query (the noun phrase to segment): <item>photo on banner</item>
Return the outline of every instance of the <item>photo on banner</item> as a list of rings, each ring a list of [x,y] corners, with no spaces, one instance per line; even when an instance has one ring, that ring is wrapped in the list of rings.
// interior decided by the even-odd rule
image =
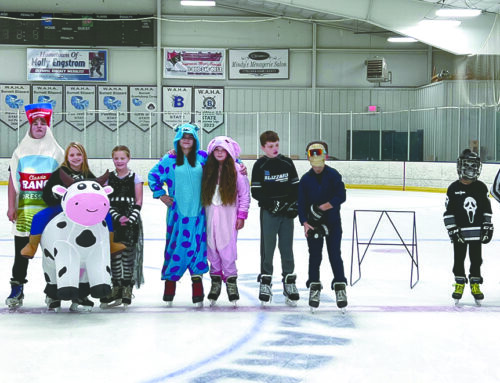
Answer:
[[[221,48],[164,48],[164,65],[163,78],[216,79],[224,80],[226,77],[226,50]]]

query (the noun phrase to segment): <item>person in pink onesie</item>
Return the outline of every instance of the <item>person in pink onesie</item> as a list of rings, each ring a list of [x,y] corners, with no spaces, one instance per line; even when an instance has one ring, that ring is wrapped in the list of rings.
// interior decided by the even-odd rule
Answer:
[[[236,266],[237,252],[237,232],[244,227],[244,222],[247,218],[250,202],[250,188],[247,176],[240,173],[239,165],[236,161],[241,151],[239,144],[229,137],[219,136],[210,141],[207,148],[208,158],[203,170],[202,187],[202,203],[206,210],[207,224],[206,228],[207,236],[207,257],[210,263],[210,274],[212,283],[208,298],[213,306],[221,293],[222,281],[226,283],[229,301],[235,304],[239,297],[237,285],[237,270]]]

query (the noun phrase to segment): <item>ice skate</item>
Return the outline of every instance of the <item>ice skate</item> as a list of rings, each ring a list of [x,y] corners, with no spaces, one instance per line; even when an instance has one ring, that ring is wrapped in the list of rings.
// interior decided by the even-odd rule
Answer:
[[[111,293],[107,296],[100,299],[100,308],[104,308],[102,309],[114,307],[119,305],[122,304],[122,296],[123,292],[122,287],[120,283],[116,281],[113,281],[113,285]]]
[[[210,290],[207,298],[208,298],[210,302],[210,306],[214,306],[221,293],[222,280],[220,276],[218,275],[211,275],[211,288]]]
[[[261,302],[262,307],[266,304],[270,303],[272,300],[272,288],[271,290],[272,282],[272,276],[270,275],[261,275],[260,284],[259,295],[259,299]]]
[[[48,296],[46,296],[45,302],[47,305],[48,311],[53,312],[59,312],[61,307],[61,301],[59,300],[53,299]]]
[[[310,282],[309,303],[310,309],[313,314],[316,311],[319,306],[320,302],[320,297],[322,286],[320,282],[312,282],[311,284]]]
[[[226,283],[226,287],[229,301],[236,307],[237,306],[237,302],[239,299],[239,293],[237,285],[237,277],[235,276],[231,276],[233,277],[228,277]]]
[[[345,309],[348,304],[347,300],[346,291],[346,283],[342,282],[338,282],[333,284],[334,289],[336,297],[336,301],[337,307],[341,309],[344,314],[346,310],[347,309]]]
[[[84,298],[80,298],[72,300],[72,303],[69,310],[73,312],[91,312],[94,305],[94,302],[93,302],[86,297]]]
[[[283,295],[285,296],[285,300],[286,304],[290,306],[295,307],[297,306],[297,302],[300,298],[298,290],[296,286],[296,275],[294,274],[288,274],[285,278],[283,284]]]
[[[176,290],[176,281],[165,280],[165,285],[163,297],[163,301],[167,302],[167,307],[172,307],[172,305]]]
[[[22,306],[23,304],[24,295],[23,290],[23,284],[21,284],[15,281],[11,281],[11,292],[9,296],[7,297],[5,302],[9,309],[16,309]]]
[[[460,300],[462,297],[466,281],[466,277],[455,277],[455,283],[454,285],[455,289],[453,293],[452,292],[452,297],[455,301],[455,305],[458,305]]]
[[[476,305],[481,306],[481,302],[484,298],[484,294],[481,291],[479,286],[482,281],[481,278],[474,277],[470,277],[470,281],[471,293],[473,296],[475,300]]]
[[[191,276],[192,282],[192,301],[195,306],[195,307],[199,308],[203,307],[204,292],[203,289],[202,276],[200,275],[193,275]]]
[[[131,304],[132,299],[133,295],[132,293],[133,289],[133,283],[131,282],[129,282],[129,284],[123,286],[122,289],[122,296],[121,303],[126,307]]]

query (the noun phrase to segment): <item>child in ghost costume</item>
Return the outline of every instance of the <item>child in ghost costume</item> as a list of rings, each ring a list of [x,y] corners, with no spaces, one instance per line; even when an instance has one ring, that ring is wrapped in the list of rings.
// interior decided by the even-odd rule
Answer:
[[[214,304],[221,292],[221,282],[225,282],[229,300],[234,303],[239,299],[239,295],[236,282],[237,276],[236,260],[237,256],[237,238],[238,230],[242,229],[247,218],[250,202],[250,188],[248,178],[239,172],[239,166],[236,162],[241,152],[240,146],[231,137],[219,136],[210,141],[207,148],[208,158],[203,170],[202,189],[202,202],[206,209],[207,221],[207,257],[210,263],[210,275],[212,284],[208,299]]]

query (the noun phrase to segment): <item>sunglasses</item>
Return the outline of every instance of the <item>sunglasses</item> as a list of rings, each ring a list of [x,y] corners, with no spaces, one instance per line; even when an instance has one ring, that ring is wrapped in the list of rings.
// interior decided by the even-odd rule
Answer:
[[[326,153],[325,152],[323,149],[317,148],[315,149],[309,149],[308,152],[308,156],[311,157],[316,156],[320,156]]]

